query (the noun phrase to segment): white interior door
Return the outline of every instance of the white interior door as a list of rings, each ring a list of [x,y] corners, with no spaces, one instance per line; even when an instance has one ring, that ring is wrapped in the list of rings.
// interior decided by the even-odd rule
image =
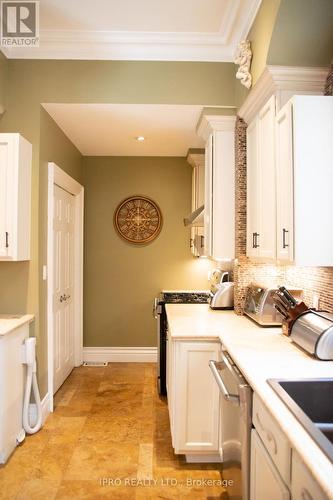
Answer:
[[[68,376],[74,367],[74,305],[73,301],[74,293],[74,250],[75,210],[74,197],[66,191],[54,184],[54,201],[53,236],[54,251],[53,274],[54,278],[53,293],[54,348],[54,391],[55,393]]]

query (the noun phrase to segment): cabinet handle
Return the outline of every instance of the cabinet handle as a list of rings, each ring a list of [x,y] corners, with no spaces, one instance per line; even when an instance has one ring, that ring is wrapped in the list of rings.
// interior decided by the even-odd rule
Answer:
[[[266,435],[267,439],[269,443],[273,443],[274,448],[273,450],[273,454],[276,455],[277,453],[277,445],[276,440],[274,436],[271,431],[265,428],[260,419],[258,412],[256,412],[256,416],[258,423],[262,430]]]
[[[9,247],[9,243],[8,238],[9,238],[9,234],[6,230],[5,236],[6,234],[6,244],[5,245],[7,249]]]
[[[302,500],[313,500],[313,497],[312,496],[306,488],[302,488],[301,492],[301,496]]]
[[[286,243],[286,234],[287,234],[290,232],[284,228],[283,229],[283,249],[287,248],[288,246],[289,248],[289,244]]]
[[[259,246],[258,240],[259,234],[260,233],[254,232],[253,235],[253,248],[258,248]]]
[[[200,238],[200,242],[201,248],[204,248],[204,236],[201,236]]]
[[[194,246],[194,239],[192,238],[190,238],[190,248],[191,250]]]

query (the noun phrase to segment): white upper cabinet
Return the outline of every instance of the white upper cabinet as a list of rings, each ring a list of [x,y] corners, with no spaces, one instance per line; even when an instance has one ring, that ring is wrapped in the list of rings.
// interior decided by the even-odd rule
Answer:
[[[276,161],[277,183],[277,259],[289,261],[301,266],[333,266],[333,236],[332,225],[333,203],[332,191],[333,181],[333,97],[325,96],[296,96],[283,107],[276,117]]]
[[[247,131],[247,255],[251,257],[257,257],[269,259],[275,259],[276,255],[276,227],[275,162],[274,151],[275,139],[274,135],[275,119],[275,96],[272,96],[254,119],[249,125]]]
[[[235,155],[234,150],[235,116],[204,115],[198,129],[200,135],[206,140],[205,157],[205,210],[204,223],[205,245],[205,255],[216,260],[231,259],[235,258]]]
[[[6,134],[2,133],[0,136],[0,260],[13,261],[21,261],[30,259],[30,225],[31,203],[31,167],[32,145],[19,134],[14,133]]]

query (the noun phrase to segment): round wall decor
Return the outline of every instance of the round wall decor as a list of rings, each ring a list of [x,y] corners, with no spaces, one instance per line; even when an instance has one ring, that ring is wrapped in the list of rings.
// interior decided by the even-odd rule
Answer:
[[[115,227],[121,237],[127,241],[136,244],[142,244],[150,242],[156,238],[160,232],[162,225],[162,217],[161,212],[157,204],[149,198],[144,196],[131,196],[120,203],[117,208],[114,215],[114,221]]]

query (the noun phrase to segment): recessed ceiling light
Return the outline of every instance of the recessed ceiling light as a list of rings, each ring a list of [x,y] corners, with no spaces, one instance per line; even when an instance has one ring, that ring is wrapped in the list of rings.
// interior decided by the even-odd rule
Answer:
[[[145,138],[144,136],[140,136],[136,137],[136,140],[140,142],[142,142],[146,139]]]

